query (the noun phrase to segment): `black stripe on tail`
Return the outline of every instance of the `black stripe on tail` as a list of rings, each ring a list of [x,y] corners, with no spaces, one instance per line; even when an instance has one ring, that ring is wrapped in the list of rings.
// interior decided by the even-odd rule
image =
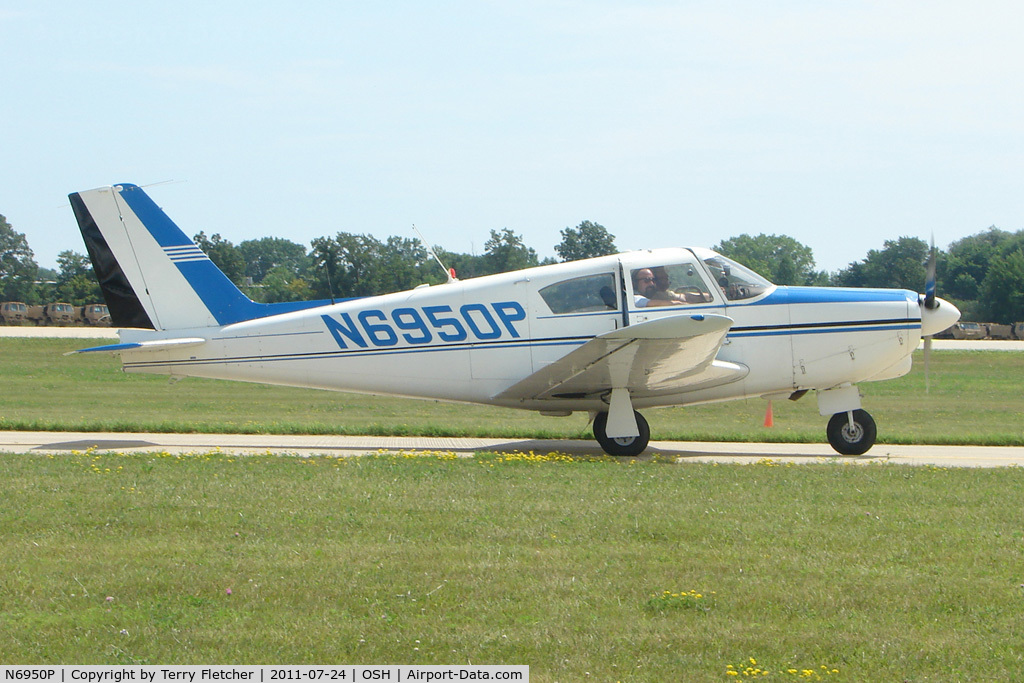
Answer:
[[[112,327],[125,328],[141,328],[156,329],[153,324],[105,240],[94,219],[78,193],[72,193],[69,198],[106,303],[110,313]]]

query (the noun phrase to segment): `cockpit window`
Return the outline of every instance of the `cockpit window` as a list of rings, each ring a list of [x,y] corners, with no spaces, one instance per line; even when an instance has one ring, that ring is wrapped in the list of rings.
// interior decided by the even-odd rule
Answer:
[[[713,298],[706,284],[699,265],[694,262],[685,262],[660,265],[645,266],[632,270],[631,274],[637,305],[641,307],[666,306],[675,306],[711,302]]]
[[[600,312],[618,309],[615,291],[615,276],[610,273],[575,278],[557,283],[541,289],[539,293],[553,313],[558,314],[585,312]]]
[[[727,299],[732,301],[752,298],[760,295],[772,287],[771,283],[761,276],[747,268],[723,256],[717,254],[704,260],[706,265]]]

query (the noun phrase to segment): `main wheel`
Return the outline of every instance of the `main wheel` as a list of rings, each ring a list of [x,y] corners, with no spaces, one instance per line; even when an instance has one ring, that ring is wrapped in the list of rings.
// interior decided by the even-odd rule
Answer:
[[[634,415],[640,435],[636,437],[612,438],[607,436],[606,429],[608,414],[604,412],[599,413],[594,420],[593,428],[594,436],[606,453],[613,456],[636,456],[642,453],[648,446],[650,437],[649,425],[643,416],[634,410]]]
[[[829,421],[827,428],[827,436],[830,444],[837,452],[843,455],[860,455],[868,451],[876,441],[876,425],[870,414],[863,410],[859,409],[854,411],[852,425],[848,412],[835,413]]]

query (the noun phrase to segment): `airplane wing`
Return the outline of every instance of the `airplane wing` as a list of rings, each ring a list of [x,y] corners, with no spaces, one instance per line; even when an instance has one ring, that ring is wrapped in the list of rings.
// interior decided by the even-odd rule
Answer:
[[[747,366],[715,359],[733,319],[720,315],[676,315],[633,325],[597,336],[565,356],[527,377],[494,397],[505,400],[576,398],[602,393],[618,386],[626,387],[634,398],[679,393],[738,380],[748,373]]]

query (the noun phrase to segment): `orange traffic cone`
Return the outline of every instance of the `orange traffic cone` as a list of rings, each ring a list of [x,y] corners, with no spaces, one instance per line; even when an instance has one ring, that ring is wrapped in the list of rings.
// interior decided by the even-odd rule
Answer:
[[[766,412],[764,422],[764,426],[769,428],[774,426],[773,411],[772,401],[768,400]]]

